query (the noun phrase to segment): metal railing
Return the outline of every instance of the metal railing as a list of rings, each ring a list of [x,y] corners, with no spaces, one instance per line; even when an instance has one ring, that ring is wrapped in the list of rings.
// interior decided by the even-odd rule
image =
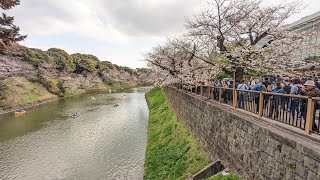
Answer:
[[[270,92],[245,90],[230,88],[206,86],[200,84],[191,86],[184,86],[180,84],[173,84],[176,88],[185,90],[189,92],[223,104],[229,105],[242,110],[259,115],[260,117],[264,117],[276,121],[304,130],[308,134],[312,133],[315,134],[320,134],[320,97],[314,98],[305,96],[285,94],[276,93]]]

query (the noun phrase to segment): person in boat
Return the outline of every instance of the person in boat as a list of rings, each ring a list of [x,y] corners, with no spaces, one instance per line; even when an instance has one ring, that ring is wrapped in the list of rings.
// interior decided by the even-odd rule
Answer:
[[[80,116],[80,112],[76,112],[75,114],[71,115],[71,117],[76,117]]]

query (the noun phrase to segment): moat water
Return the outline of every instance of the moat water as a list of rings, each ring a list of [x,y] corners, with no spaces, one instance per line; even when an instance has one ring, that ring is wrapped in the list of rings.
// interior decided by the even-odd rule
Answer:
[[[116,93],[97,92],[85,94],[61,100],[30,109],[28,109],[26,114],[18,116],[10,114],[0,116],[0,179],[24,179],[28,180],[49,179],[143,179],[145,154],[147,139],[148,113],[148,109],[144,94],[149,88],[140,87],[121,91]],[[80,112],[81,116],[75,119],[68,117],[68,116],[78,111]],[[120,105],[117,107],[113,107],[114,102]],[[97,100],[90,99],[93,95]]]

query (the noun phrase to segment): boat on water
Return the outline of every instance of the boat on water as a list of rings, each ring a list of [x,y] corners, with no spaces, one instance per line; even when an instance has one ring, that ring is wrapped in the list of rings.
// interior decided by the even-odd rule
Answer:
[[[118,107],[119,106],[116,102],[115,104],[114,102],[113,107]]]
[[[76,115],[73,115],[70,117],[75,119],[80,117],[80,114]]]
[[[80,117],[80,113],[78,112],[74,114],[69,117],[76,119],[74,118],[79,118]]]
[[[21,115],[26,113],[26,111],[21,109],[17,110],[13,113],[16,115]]]

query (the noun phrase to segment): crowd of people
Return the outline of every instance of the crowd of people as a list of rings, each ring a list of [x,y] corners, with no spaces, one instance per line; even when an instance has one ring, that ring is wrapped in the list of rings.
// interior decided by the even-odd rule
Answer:
[[[231,80],[226,79],[221,81],[219,80],[212,81],[211,86],[216,87],[220,87],[229,88],[222,91],[221,97],[225,104],[232,102],[233,92],[230,88],[231,88],[235,85],[236,89],[258,91],[272,92],[280,95],[278,96],[272,94],[268,94],[264,95],[263,108],[267,110],[263,111],[268,113],[265,115],[271,118],[278,119],[280,115],[282,115],[286,113],[291,114],[291,122],[297,124],[299,118],[306,119],[307,100],[299,98],[294,98],[297,96],[282,96],[279,94],[285,94],[306,96],[311,97],[320,97],[320,78],[310,79],[291,78],[287,77],[270,82],[270,78],[265,77],[262,82],[257,79],[253,79],[249,81],[242,80],[235,83]],[[257,113],[259,110],[260,103],[259,102],[259,93],[249,93],[249,91],[239,91],[237,98],[238,99],[237,104],[238,108],[244,109],[252,103],[255,105],[251,106],[251,111]],[[316,120],[314,117],[312,129],[315,131],[319,132],[318,126],[316,124]],[[320,101],[315,101],[314,115],[315,112],[320,109]],[[218,91],[211,92],[211,97],[217,99],[219,95]]]
[[[258,79],[254,79],[246,82],[245,80],[241,80],[240,82],[235,82],[235,87],[238,89],[246,90],[263,91],[267,91],[277,93],[281,93],[297,95],[301,95],[313,97],[320,97],[320,78],[315,78],[314,80],[310,79],[306,79],[294,78],[285,77],[281,80],[277,80],[277,81],[270,82],[269,78],[265,78],[262,82]],[[233,88],[233,84],[234,84],[232,80],[226,80],[218,81],[220,80],[217,80],[213,81],[212,86],[217,87]]]

